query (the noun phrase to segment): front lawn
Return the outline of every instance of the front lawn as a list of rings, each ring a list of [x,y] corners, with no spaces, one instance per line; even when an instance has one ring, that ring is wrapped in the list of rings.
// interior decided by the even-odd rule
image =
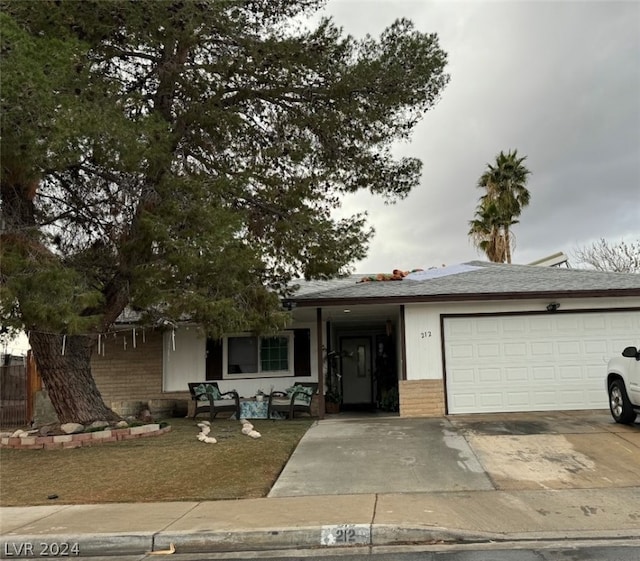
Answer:
[[[128,440],[91,447],[59,450],[0,450],[0,506],[22,506],[59,503],[78,504],[117,502],[190,501],[265,497],[301,438],[314,421],[307,418],[284,421],[257,420],[251,421],[263,437],[256,439],[243,435],[239,421],[215,420],[209,434],[218,440],[218,444],[205,444],[196,439],[199,429],[193,419],[169,419],[173,430],[161,436]]]

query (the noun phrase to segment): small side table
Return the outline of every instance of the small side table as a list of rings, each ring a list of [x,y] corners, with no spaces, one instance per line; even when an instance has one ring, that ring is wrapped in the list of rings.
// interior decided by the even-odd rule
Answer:
[[[247,399],[242,397],[240,400],[240,419],[267,419],[268,411],[268,400],[258,401],[254,398]],[[283,419],[284,417],[278,412],[272,410],[271,419]]]

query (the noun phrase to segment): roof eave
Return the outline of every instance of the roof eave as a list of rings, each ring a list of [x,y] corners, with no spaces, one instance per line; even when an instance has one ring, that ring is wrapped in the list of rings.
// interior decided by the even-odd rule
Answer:
[[[618,289],[570,291],[542,291],[464,294],[455,293],[445,294],[414,296],[390,296],[331,298],[313,298],[303,299],[289,298],[288,300],[294,302],[297,307],[316,307],[336,305],[398,304],[464,301],[499,301],[521,299],[566,298],[594,298],[617,297],[629,297],[640,296],[640,289],[634,288],[630,289]]]

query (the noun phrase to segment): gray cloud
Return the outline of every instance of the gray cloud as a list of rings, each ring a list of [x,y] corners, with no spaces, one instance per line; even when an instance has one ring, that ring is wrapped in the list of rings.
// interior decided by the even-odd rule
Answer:
[[[344,201],[345,214],[367,209],[376,232],[368,258],[355,265],[358,272],[373,272],[456,263],[479,257],[467,237],[468,221],[472,218],[480,191],[475,186],[478,178],[499,151],[517,148],[532,172],[529,184],[532,199],[514,230],[517,240],[514,262],[525,263],[559,251],[567,252],[602,237],[612,241],[640,239],[640,2],[443,2],[376,0],[329,0],[326,11],[347,33],[357,36],[378,34],[397,17],[409,17],[421,31],[436,32],[449,55],[451,80],[439,103],[427,115],[416,130],[411,143],[396,147],[397,154],[421,157],[424,167],[421,184],[405,200],[391,206],[362,193]]]

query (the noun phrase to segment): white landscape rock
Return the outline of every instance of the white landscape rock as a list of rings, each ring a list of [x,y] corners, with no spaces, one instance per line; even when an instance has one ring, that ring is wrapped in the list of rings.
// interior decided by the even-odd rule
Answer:
[[[200,429],[200,431],[197,436],[198,440],[205,443],[214,444],[218,441],[213,437],[208,436],[211,430],[209,421],[204,421],[197,424]]]
[[[260,438],[261,434],[255,430],[253,425],[245,419],[241,419],[242,426],[241,433],[252,438]]]
[[[209,426],[203,426],[201,429],[201,434],[207,435],[210,433],[211,429]]]

